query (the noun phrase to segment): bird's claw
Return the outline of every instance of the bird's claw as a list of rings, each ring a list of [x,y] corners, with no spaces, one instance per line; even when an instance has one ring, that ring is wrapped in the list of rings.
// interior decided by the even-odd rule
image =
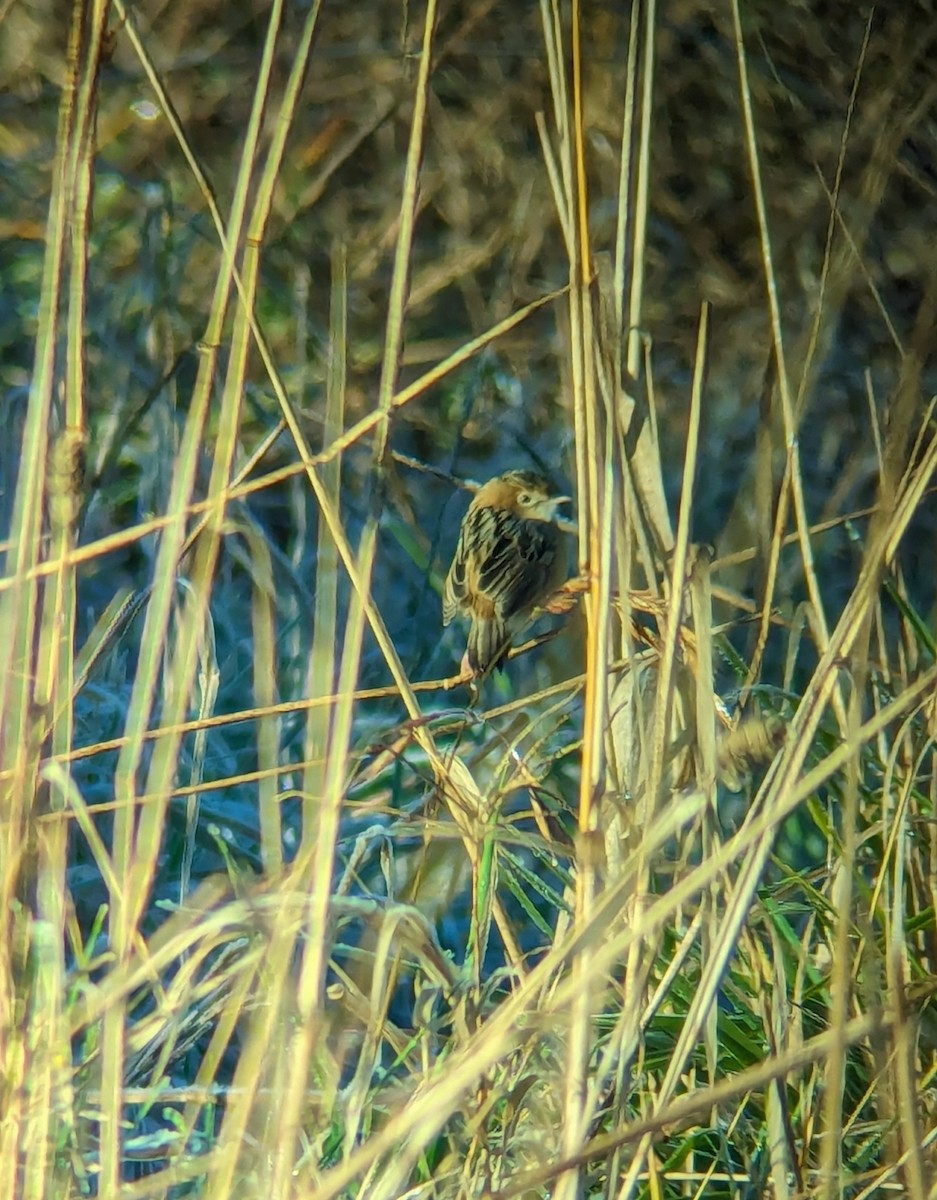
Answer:
[[[555,615],[568,613],[575,607],[581,594],[588,590],[591,581],[589,576],[585,574],[569,580],[559,589],[555,592],[543,606],[543,611]]]
[[[460,665],[460,670],[459,674],[451,677],[445,681],[445,689],[448,690],[464,684],[474,684],[477,674],[470,664],[467,650],[463,655]]]

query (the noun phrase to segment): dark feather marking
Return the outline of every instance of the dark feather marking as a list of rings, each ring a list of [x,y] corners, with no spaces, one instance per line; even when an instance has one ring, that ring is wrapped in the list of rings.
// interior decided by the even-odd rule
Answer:
[[[489,526],[483,543],[489,547],[489,552],[479,565],[478,589],[490,597],[502,619],[508,619],[528,607],[539,598],[548,579],[557,551],[559,533],[550,524],[522,519],[505,509],[484,509],[485,524]]]

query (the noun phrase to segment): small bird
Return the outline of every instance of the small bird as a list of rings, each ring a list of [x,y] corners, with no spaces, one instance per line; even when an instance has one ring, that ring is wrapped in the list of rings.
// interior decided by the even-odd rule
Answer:
[[[514,637],[529,623],[533,609],[560,588],[566,579],[566,556],[561,532],[555,523],[558,508],[571,498],[555,494],[546,479],[533,471],[513,470],[487,481],[476,493],[463,520],[455,554],[445,582],[443,594],[443,624],[447,626],[458,613],[471,619],[462,671],[478,677],[503,664]]]

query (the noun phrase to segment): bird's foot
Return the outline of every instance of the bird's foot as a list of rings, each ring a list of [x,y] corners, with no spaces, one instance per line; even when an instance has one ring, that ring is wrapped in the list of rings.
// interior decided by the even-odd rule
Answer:
[[[569,580],[559,589],[554,593],[542,607],[543,611],[555,615],[568,613],[575,607],[581,594],[588,590],[591,581],[589,575],[585,574]]]
[[[444,685],[446,690],[450,690],[461,685],[466,684],[474,685],[477,674],[470,664],[467,651],[463,655],[460,665],[460,670],[459,674],[451,677],[446,680]]]

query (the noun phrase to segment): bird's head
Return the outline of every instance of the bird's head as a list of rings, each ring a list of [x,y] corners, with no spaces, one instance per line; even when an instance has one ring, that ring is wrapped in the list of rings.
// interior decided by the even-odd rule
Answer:
[[[570,501],[570,497],[558,494],[546,478],[536,472],[525,470],[512,470],[487,482],[476,494],[474,503],[478,506],[488,505],[509,510],[526,519],[550,522],[557,518],[559,508]]]

